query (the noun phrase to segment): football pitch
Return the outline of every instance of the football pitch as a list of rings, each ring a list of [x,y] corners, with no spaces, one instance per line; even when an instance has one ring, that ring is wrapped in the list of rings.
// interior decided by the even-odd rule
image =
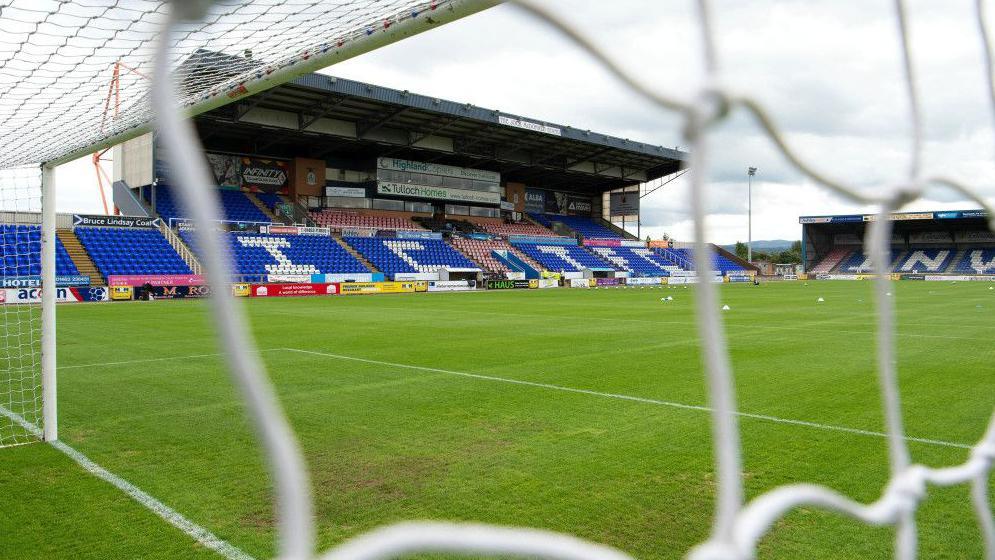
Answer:
[[[694,320],[694,289],[535,290],[476,293],[245,300],[260,353],[300,442],[310,470],[321,550],[382,524],[411,519],[460,520],[548,528],[609,544],[640,558],[679,558],[708,535],[715,495],[710,420]],[[274,555],[274,533],[270,482],[238,396],[222,367],[203,301],[171,301],[58,307],[60,439],[96,463],[255,559]],[[720,287],[738,395],[748,498],[790,482],[818,482],[863,502],[876,500],[889,478],[880,396],[874,365],[874,307],[871,282],[794,282]],[[962,463],[981,434],[995,406],[995,291],[986,283],[895,282],[899,371],[906,426],[914,461],[933,467]],[[221,558],[47,444],[0,449],[0,558]],[[885,558],[892,552],[893,529],[872,527],[813,509],[801,509],[782,519],[760,545],[759,558]],[[983,543],[964,486],[931,489],[917,515],[922,558],[979,558]]]

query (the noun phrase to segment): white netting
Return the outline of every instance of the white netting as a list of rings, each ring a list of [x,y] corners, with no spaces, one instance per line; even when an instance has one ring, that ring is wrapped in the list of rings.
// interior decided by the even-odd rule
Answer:
[[[152,120],[149,92],[155,39],[167,16],[167,2],[147,0],[0,0],[0,167],[51,161],[122,133],[144,129]],[[181,86],[180,101],[185,106],[208,103],[220,104],[245,93],[239,86],[318,59],[348,51],[354,44],[392,32],[394,27],[412,20],[430,21],[444,15],[454,2],[447,0],[260,0],[251,2],[223,0],[214,3],[203,21],[181,24],[171,48],[170,63]]]
[[[115,132],[141,125],[149,119],[148,92],[159,109],[159,130],[171,156],[181,193],[198,222],[208,223],[219,216],[218,200],[198,185],[211,183],[190,125],[181,121],[178,109],[198,103],[198,97],[221,95],[240,80],[223,70],[230,64],[247,77],[258,71],[250,61],[213,57],[179,69],[175,96],[167,88],[167,73],[200,49],[237,56],[246,48],[253,49],[254,60],[289,61],[307,44],[309,31],[327,38],[320,26],[309,26],[299,12],[338,27],[331,40],[350,29],[357,38],[373,31],[367,26],[413,4],[408,2],[320,2],[266,1],[247,3],[218,2],[206,15],[185,1],[183,17],[169,19],[161,3],[137,1],[101,7],[75,2],[91,12],[71,15],[64,24],[50,21],[72,8],[69,2],[55,2],[42,11],[43,1],[24,1],[19,11],[6,6],[0,15],[19,23],[22,29],[5,29],[0,44],[10,45],[0,70],[0,167],[20,161],[50,160],[112,135],[100,129],[101,86],[115,62],[123,60],[149,73],[150,40],[163,24],[171,29],[157,54],[155,87],[149,89],[143,75],[133,78],[137,94],[129,95],[112,127]],[[936,184],[959,191],[995,213],[967,187],[949,179],[926,175],[921,164],[921,122],[903,3],[896,0],[896,20],[899,27],[913,132],[910,171],[877,196],[868,196],[813,169],[792,150],[765,109],[752,98],[723,87],[707,0],[699,0],[699,17],[708,81],[693,99],[679,99],[657,93],[623,71],[583,37],[539,5],[519,0],[519,4],[573,40],[635,91],[658,106],[681,115],[692,156],[692,201],[694,216],[698,277],[711,277],[711,263],[705,245],[705,179],[709,171],[709,128],[738,108],[754,117],[781,153],[807,177],[853,202],[878,205],[882,216],[871,225],[867,248],[877,268],[876,295],[878,316],[877,363],[888,434],[891,480],[874,503],[862,504],[814,484],[778,487],[745,503],[733,376],[720,319],[717,288],[710,283],[699,284],[696,302],[713,420],[718,486],[717,508],[710,540],[690,553],[695,560],[753,558],[758,540],[791,508],[809,506],[842,513],[872,524],[897,526],[895,555],[904,560],[917,556],[915,515],[929,485],[970,484],[973,505],[989,559],[995,559],[995,528],[988,496],[989,478],[995,458],[995,416],[967,462],[939,470],[913,464],[904,438],[893,341],[894,314],[885,267],[891,224],[885,217]],[[239,306],[228,297],[212,298],[213,314],[232,376],[242,390],[276,479],[281,556],[298,559],[313,557],[313,532],[307,475],[294,440],[252,347]],[[532,530],[413,522],[386,528],[355,538],[323,555],[336,560],[385,558],[426,551],[508,554],[563,559],[622,559],[626,554],[569,537]],[[215,294],[229,293],[222,280],[230,277],[220,240],[213,228],[198,228],[198,240]],[[993,113],[995,109],[990,46],[984,24],[983,3],[978,1],[978,20]],[[73,46],[84,51],[55,56],[63,46],[84,39],[91,42]],[[100,13],[113,14],[121,29],[102,27]],[[350,21],[348,13],[365,7],[363,22]],[[121,37],[115,53],[104,40]],[[284,18],[266,19],[270,13],[284,14]]]
[[[40,211],[41,207],[41,169],[35,168],[0,169],[0,301],[0,348],[0,447],[37,441],[42,422],[41,353],[41,309],[36,300],[30,303],[31,291],[40,283],[41,249]],[[7,285],[12,287],[8,294]]]

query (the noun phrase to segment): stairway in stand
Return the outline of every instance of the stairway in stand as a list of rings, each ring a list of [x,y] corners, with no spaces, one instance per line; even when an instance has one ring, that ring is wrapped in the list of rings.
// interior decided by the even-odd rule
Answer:
[[[336,236],[332,238],[341,245],[344,249],[358,260],[372,272],[379,272],[381,271],[377,268],[360,253],[353,248],[349,243],[345,242],[342,238]]]
[[[253,193],[245,192],[245,196],[267,216],[272,223],[283,223],[283,220],[281,220]]]
[[[90,282],[91,286],[106,286],[106,280],[100,273],[79,240],[73,230],[69,229],[60,228],[56,230],[56,235],[63,245],[81,275],[86,275],[90,277]]]

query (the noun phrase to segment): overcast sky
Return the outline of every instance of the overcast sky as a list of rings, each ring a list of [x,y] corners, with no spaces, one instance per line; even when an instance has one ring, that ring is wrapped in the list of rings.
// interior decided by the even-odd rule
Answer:
[[[907,169],[910,149],[908,108],[901,68],[897,29],[891,0],[715,2],[716,31],[725,84],[750,94],[768,107],[796,150],[823,172],[866,189],[881,190],[902,179]],[[607,74],[583,52],[511,6],[501,6],[325,70],[332,74],[656,144],[685,147],[679,119],[644,102]],[[942,2],[918,1],[909,4],[914,54],[926,123],[926,174],[946,174],[977,186],[989,200],[995,201],[995,146],[972,0],[949,0]],[[816,187],[789,166],[750,119],[740,111],[712,133],[713,167],[709,173],[709,241],[724,243],[747,239],[746,167],[759,167],[753,191],[753,239],[800,239],[799,215],[846,213],[867,211]],[[686,97],[696,91],[703,73],[693,2],[632,0],[548,0],[549,5],[582,30],[613,57],[660,90]],[[679,239],[690,239],[688,184],[681,179],[643,200],[642,234],[657,237],[666,232]],[[977,207],[950,192],[937,189],[908,209],[956,209]],[[96,209],[99,203],[92,186],[60,200],[61,210]],[[87,163],[67,166],[61,174],[71,179],[93,175]]]

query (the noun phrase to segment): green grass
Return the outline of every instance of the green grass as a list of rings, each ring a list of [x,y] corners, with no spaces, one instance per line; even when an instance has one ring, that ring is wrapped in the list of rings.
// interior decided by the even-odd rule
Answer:
[[[568,290],[255,300],[245,302],[256,340],[310,466],[321,549],[381,524],[412,518],[477,521],[544,527],[614,545],[640,558],[678,558],[707,536],[715,493],[709,416],[701,411],[284,350],[290,348],[690,404],[707,404],[693,318],[693,289]],[[217,352],[203,301],[59,306],[59,379],[62,440],[244,551],[262,559],[275,551],[270,484],[240,403],[217,357],[185,358]],[[883,422],[873,358],[874,310],[868,282],[802,282],[760,286],[726,285],[722,292],[740,408],[747,412],[880,432]],[[47,445],[30,445],[0,450],[0,558],[209,558],[213,555]],[[893,284],[899,314],[899,363],[905,421],[909,435],[965,444],[978,440],[995,405],[994,294],[985,283],[906,283]],[[888,479],[885,439],[743,417],[744,479],[750,498],[786,482],[822,483],[864,502],[875,499]],[[761,543],[761,558],[883,558],[891,556],[893,529],[872,527],[806,508],[784,517]],[[963,487],[934,489],[918,514],[922,558],[978,558],[982,542]],[[968,450],[911,442],[913,460],[933,467],[963,462]]]

